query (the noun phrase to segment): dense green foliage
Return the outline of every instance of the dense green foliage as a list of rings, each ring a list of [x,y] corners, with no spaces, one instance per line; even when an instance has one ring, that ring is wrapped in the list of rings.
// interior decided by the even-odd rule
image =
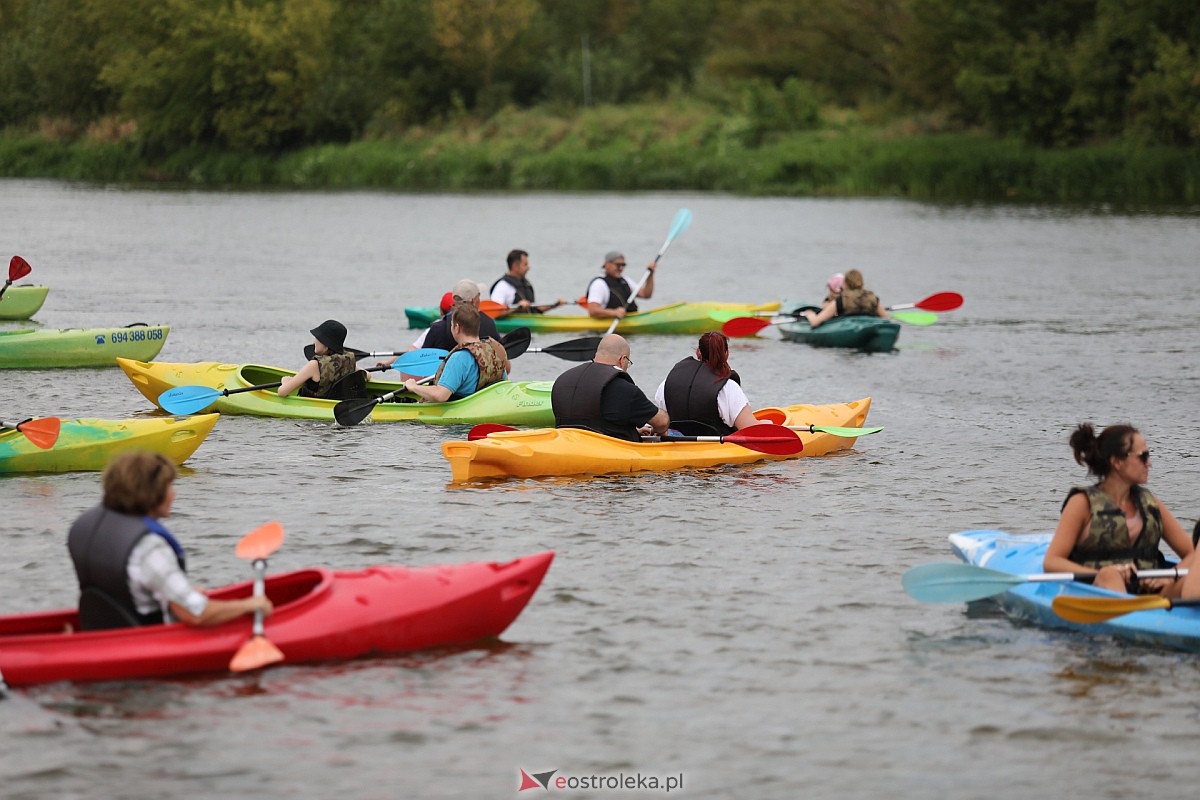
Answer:
[[[1175,0],[618,0],[0,0],[0,118],[4,123],[0,171],[9,174],[62,174],[96,157],[95,172],[132,170],[145,179],[152,168],[170,179],[221,171],[215,164],[240,164],[231,180],[335,183],[340,179],[310,165],[360,157],[382,172],[353,168],[370,185],[545,186],[619,188],[641,185],[798,191],[806,184],[844,192],[873,173],[874,192],[956,182],[915,177],[955,154],[971,161],[949,172],[981,171],[992,194],[1012,177],[1018,194],[1032,188],[1020,175],[1055,164],[1099,162],[1097,196],[1106,196],[1114,157],[1129,171],[1161,164],[1165,146],[1184,166],[1174,183],[1188,184],[1200,133],[1200,3]],[[686,98],[688,121],[662,120],[687,135],[650,138],[607,123],[624,119],[614,107],[646,107]],[[547,140],[528,144],[486,131],[523,117]],[[911,146],[914,165],[901,165],[904,135],[958,134],[950,140],[918,138]],[[616,161],[633,157],[657,166],[617,176]],[[1032,152],[1082,145],[1096,151],[1090,156]],[[731,176],[749,172],[760,177],[739,188]],[[36,163],[56,163],[58,172],[30,173]],[[352,145],[339,157],[329,145]],[[857,120],[853,135],[840,123]]]

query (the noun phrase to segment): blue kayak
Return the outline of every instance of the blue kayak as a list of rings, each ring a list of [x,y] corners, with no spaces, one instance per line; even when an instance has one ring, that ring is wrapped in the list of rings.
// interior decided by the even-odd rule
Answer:
[[[804,343],[818,347],[834,347],[855,349],[868,352],[892,352],[900,332],[900,324],[894,320],[873,316],[854,315],[835,317],[814,328],[802,316],[795,322],[783,323],[779,328],[782,338],[786,340]],[[781,305],[781,313],[793,313],[805,308],[819,311],[818,307],[784,301]]]
[[[1055,597],[1066,594],[1084,597],[1127,598],[1131,596],[1077,582],[1061,583],[1021,583],[992,598],[1004,612],[1013,617],[1047,627],[1101,633],[1140,643],[1200,653],[1200,606],[1183,606],[1168,610],[1138,611],[1093,624],[1079,624],[1063,619],[1050,606]],[[949,535],[953,551],[966,563],[1016,575],[1040,574],[1045,553],[1051,538],[1051,534],[1011,535],[997,530],[974,530]]]

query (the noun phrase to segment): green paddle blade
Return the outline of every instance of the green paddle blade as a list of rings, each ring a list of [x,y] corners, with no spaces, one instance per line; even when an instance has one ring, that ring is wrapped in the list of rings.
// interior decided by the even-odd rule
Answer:
[[[222,396],[222,391],[208,387],[192,385],[173,388],[161,394],[157,401],[159,406],[171,414],[186,415],[198,412],[208,407],[216,400]]]
[[[880,432],[884,429],[882,426],[878,427],[862,428],[830,426],[813,425],[814,426],[802,427],[800,429],[807,430],[811,429],[811,432],[820,432],[846,438],[855,438]]]
[[[1001,594],[1010,588],[1026,582],[1025,577],[967,564],[939,564],[920,565],[909,570],[902,576],[902,584],[907,594],[919,601],[933,603],[949,603],[968,602]]]
[[[912,325],[925,326],[935,324],[939,319],[936,313],[918,310],[911,311],[901,311],[891,312],[891,316],[895,319],[901,322]]]

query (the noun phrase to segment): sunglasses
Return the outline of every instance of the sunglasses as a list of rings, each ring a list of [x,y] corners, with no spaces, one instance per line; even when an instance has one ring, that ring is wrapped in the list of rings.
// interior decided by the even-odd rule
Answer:
[[[1129,455],[1137,457],[1142,463],[1144,465],[1148,464],[1151,454],[1149,450],[1146,450],[1139,453],[1130,453]]]

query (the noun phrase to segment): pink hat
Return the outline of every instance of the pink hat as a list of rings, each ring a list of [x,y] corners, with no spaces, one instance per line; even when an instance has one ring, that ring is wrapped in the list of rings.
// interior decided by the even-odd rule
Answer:
[[[828,289],[833,292],[839,292],[843,290],[844,286],[844,275],[841,273],[837,273],[828,278],[827,285]]]

